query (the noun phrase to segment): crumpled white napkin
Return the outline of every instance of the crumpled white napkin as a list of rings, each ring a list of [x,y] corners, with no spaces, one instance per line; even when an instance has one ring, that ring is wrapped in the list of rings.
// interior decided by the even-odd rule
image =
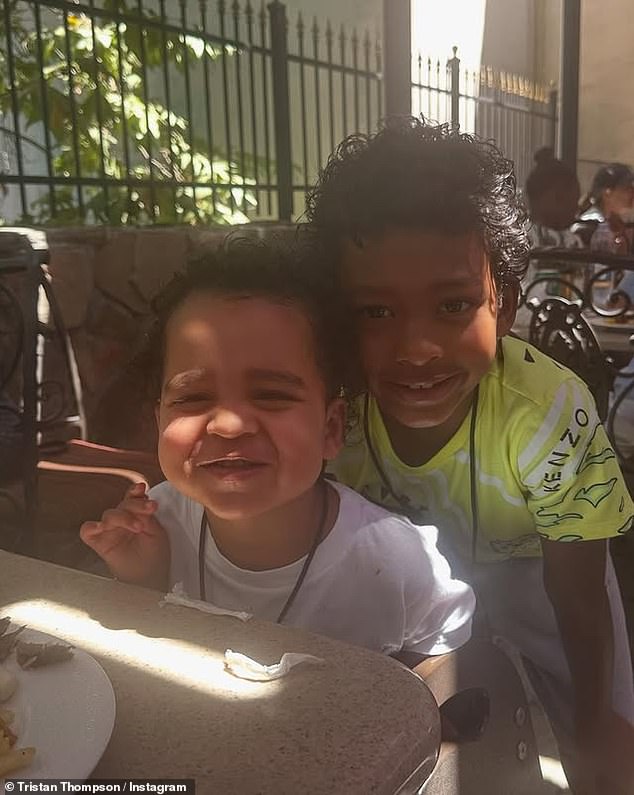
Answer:
[[[253,617],[251,613],[239,611],[235,611],[218,607],[210,603],[189,598],[184,590],[183,583],[180,582],[175,584],[171,591],[165,595],[159,603],[160,606],[171,604],[183,606],[199,610],[199,611],[215,615],[221,615],[234,617],[242,621],[247,621]]]
[[[225,669],[238,678],[256,681],[272,681],[286,676],[293,667],[299,664],[321,665],[326,661],[313,655],[298,653],[284,653],[278,663],[270,665],[264,665],[243,654],[227,649],[224,656]]]

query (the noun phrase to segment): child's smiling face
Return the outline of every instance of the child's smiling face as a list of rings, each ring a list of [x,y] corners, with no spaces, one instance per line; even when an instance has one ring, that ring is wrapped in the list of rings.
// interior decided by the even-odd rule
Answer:
[[[455,236],[419,230],[393,230],[376,239],[364,240],[362,248],[347,241],[343,254],[344,277],[359,314],[359,331],[364,369],[369,389],[376,399],[384,415],[409,428],[434,428],[455,420],[459,414],[466,414],[475,387],[489,369],[496,353],[497,338],[510,330],[515,314],[514,296],[507,296],[502,309],[498,308],[497,295],[486,254],[476,234]]]
[[[159,427],[159,459],[165,476],[181,491],[207,507],[213,514],[228,520],[258,515],[297,498],[313,486],[319,476],[323,460],[335,457],[343,441],[344,408],[341,400],[328,401],[323,377],[316,362],[314,335],[309,321],[297,306],[255,297],[226,297],[208,290],[191,293],[173,313],[166,327],[163,385],[157,416]]]

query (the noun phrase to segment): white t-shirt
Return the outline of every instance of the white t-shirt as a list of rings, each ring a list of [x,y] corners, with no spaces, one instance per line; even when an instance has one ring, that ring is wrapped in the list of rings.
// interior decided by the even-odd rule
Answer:
[[[429,655],[443,654],[460,646],[469,639],[475,598],[468,584],[452,579],[448,563],[436,548],[437,528],[430,526],[420,527],[375,505],[343,485],[331,483],[340,496],[339,514],[331,531],[318,547],[302,585],[283,623],[388,654],[403,650]],[[238,568],[220,553],[212,538],[208,535],[205,553],[205,588],[208,601],[219,607],[250,612],[260,619],[275,621],[297,581],[305,558],[275,570],[253,571]],[[159,504],[156,517],[169,534],[171,549],[170,585],[181,581],[190,597],[199,599],[198,551],[202,506],[181,494],[167,481],[150,489],[149,496]]]

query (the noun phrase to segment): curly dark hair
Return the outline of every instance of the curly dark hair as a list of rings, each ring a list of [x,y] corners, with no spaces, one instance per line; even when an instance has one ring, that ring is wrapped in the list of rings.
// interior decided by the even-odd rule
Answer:
[[[313,330],[315,357],[324,379],[328,400],[340,394],[351,404],[361,388],[352,313],[339,289],[332,269],[324,266],[316,250],[301,241],[258,240],[243,236],[229,235],[218,249],[190,262],[183,273],[176,274],[154,299],[152,307],[154,317],[141,353],[135,362],[135,369],[143,374],[154,401],[160,395],[165,353],[165,330],[170,317],[189,295],[198,291],[207,290],[230,296],[263,297],[285,305],[296,305],[305,313]]]
[[[430,230],[448,234],[459,234],[475,231],[480,234],[489,257],[493,275],[499,287],[509,277],[520,279],[525,274],[529,247],[526,229],[527,214],[517,195],[513,165],[493,143],[457,131],[446,125],[432,125],[422,119],[399,117],[386,120],[375,135],[355,134],[346,138],[330,157],[315,186],[307,197],[307,226],[336,261],[346,238],[362,247],[364,238],[376,238],[390,228]]]

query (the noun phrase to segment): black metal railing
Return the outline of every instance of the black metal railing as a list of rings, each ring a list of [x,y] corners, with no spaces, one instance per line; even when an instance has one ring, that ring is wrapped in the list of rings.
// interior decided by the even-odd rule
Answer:
[[[2,513],[5,520],[10,516],[15,536],[5,527],[0,527],[0,547],[29,551],[33,537],[34,519],[38,509],[38,460],[41,449],[54,450],[68,439],[77,436],[85,438],[85,420],[77,364],[72,346],[46,272],[49,254],[46,236],[42,231],[23,228],[0,229],[0,507],[9,503],[13,510]],[[21,501],[14,486],[21,482],[23,494]],[[49,365],[49,356],[54,364]]]
[[[494,140],[506,156],[514,161],[518,185],[523,185],[533,165],[534,152],[543,146],[555,147],[557,128],[557,91],[522,76],[483,66],[476,70],[462,68],[454,46],[453,56],[444,63],[419,54],[415,56],[412,75],[412,111],[434,121],[450,123],[465,132],[474,133],[484,138]]]
[[[376,129],[383,112],[382,55],[378,39],[372,40],[367,30],[361,38],[355,29],[350,34],[342,27],[336,32],[328,22],[322,42],[316,22],[308,29],[299,15],[293,51],[288,56],[291,105],[295,112],[290,114],[293,141],[298,143],[298,154],[293,183],[295,207],[302,207],[306,190],[313,184],[320,168],[339,142],[349,134],[356,132],[369,133]]]
[[[101,223],[235,223],[258,219],[291,220],[303,211],[303,192],[340,138],[349,132],[374,130],[382,112],[381,52],[377,37],[320,26],[315,19],[308,28],[301,16],[289,23],[284,5],[277,1],[255,8],[250,1],[191,0],[2,0],[0,19],[0,213],[6,221],[45,224]]]
[[[578,372],[592,388],[601,414],[622,466],[627,471],[634,472],[634,359],[634,304],[630,291],[622,289],[626,273],[634,273],[634,257],[579,249],[542,248],[531,251],[531,268],[523,288],[518,324],[515,330],[540,347],[552,346],[555,357]]]

